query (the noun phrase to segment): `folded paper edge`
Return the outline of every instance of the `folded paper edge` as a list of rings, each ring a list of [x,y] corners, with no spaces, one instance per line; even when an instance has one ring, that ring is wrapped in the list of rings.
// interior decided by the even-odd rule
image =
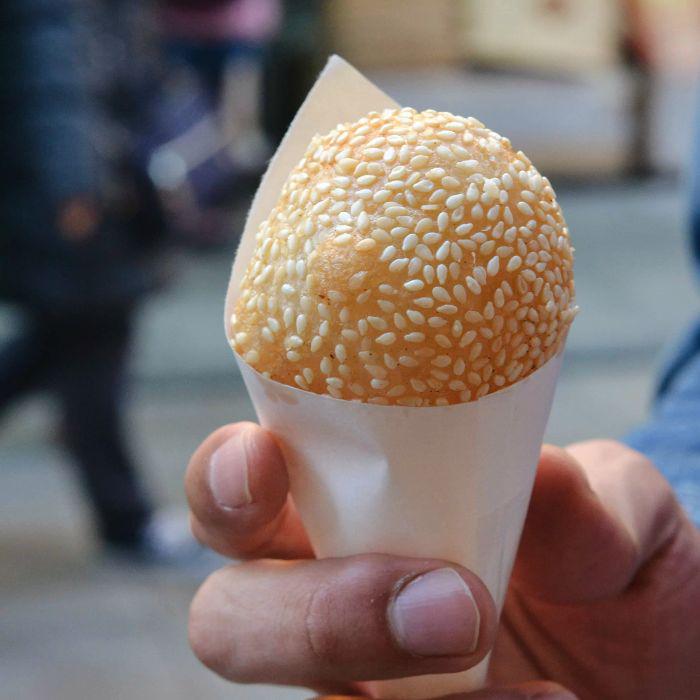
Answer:
[[[304,400],[363,406],[372,411],[386,415],[386,411],[399,409],[409,411],[445,410],[465,406],[473,406],[488,401],[494,397],[500,398],[513,393],[526,383],[537,382],[540,376],[551,371],[558,375],[563,361],[564,347],[558,353],[536,370],[515,383],[468,402],[463,402],[441,406],[404,406],[375,404],[356,400],[338,399],[331,396],[308,391],[286,384],[265,377],[234,352],[234,356],[245,383],[255,380],[270,390],[264,393],[269,394],[273,391],[289,393],[293,397],[304,397]]]

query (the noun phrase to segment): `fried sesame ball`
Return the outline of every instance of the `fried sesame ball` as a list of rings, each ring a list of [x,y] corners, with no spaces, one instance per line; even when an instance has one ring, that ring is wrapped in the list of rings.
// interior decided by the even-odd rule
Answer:
[[[543,365],[562,348],[575,313],[572,249],[566,224],[551,185],[511,143],[476,120],[438,111],[405,108],[374,113],[313,138],[304,156],[287,178],[276,206],[257,230],[255,250],[242,281],[229,328],[230,345],[249,365],[272,380],[338,399],[419,407],[469,402],[518,382]]]

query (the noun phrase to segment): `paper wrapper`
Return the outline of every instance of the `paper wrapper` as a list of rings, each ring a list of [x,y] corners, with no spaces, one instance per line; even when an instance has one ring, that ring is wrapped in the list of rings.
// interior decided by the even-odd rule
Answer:
[[[420,408],[372,405],[324,397],[266,379],[237,357],[245,382],[262,425],[276,434],[290,470],[291,492],[318,557],[343,556],[374,552],[407,556],[440,558],[460,564],[479,574],[501,609],[531,492],[540,448],[561,362],[561,354],[519,383],[473,402],[442,407]],[[227,300],[226,324],[239,291],[239,285],[253,251],[256,230],[275,205],[288,174],[302,156],[313,134],[331,131],[338,123],[357,120],[367,113],[399,106],[340,58],[332,57],[302,106],[271,163],[252,205],[234,264]],[[464,673],[423,676],[372,683],[372,691],[377,698],[425,698],[479,688],[485,683],[488,659]]]

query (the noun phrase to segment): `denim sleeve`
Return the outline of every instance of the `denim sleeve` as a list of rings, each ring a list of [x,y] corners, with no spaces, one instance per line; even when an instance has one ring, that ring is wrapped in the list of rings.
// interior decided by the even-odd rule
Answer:
[[[663,375],[651,418],[645,423],[626,437],[625,442],[650,458],[670,482],[687,512],[696,525],[700,526],[700,320],[691,330],[680,347],[680,351],[669,364],[667,370]]]
[[[658,382],[654,408],[651,418],[626,438],[627,444],[648,456],[664,474],[675,490],[679,499],[696,525],[700,526],[700,317],[692,326],[668,357]],[[700,279],[700,170],[697,166],[689,172],[689,250],[696,277]],[[695,121],[695,136],[693,164],[697,164],[700,156],[700,104]]]

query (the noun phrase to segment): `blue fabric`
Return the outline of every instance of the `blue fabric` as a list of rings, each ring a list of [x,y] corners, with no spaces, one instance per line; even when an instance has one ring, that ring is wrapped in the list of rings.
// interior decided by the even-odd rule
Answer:
[[[700,346],[696,346],[693,353],[687,354],[685,363],[677,369],[672,383],[658,396],[650,420],[626,437],[625,442],[649,457],[664,474],[675,490],[682,504],[696,525],[700,526]]]
[[[649,421],[627,436],[625,442],[650,458],[664,474],[674,488],[681,502],[696,525],[700,526],[700,317],[690,327],[665,362],[658,384],[652,416]],[[700,276],[700,170],[690,173],[690,207],[689,220],[690,248],[696,273]],[[700,128],[696,131],[695,157],[692,162],[697,163],[700,156]],[[700,125],[700,115],[695,124]]]

